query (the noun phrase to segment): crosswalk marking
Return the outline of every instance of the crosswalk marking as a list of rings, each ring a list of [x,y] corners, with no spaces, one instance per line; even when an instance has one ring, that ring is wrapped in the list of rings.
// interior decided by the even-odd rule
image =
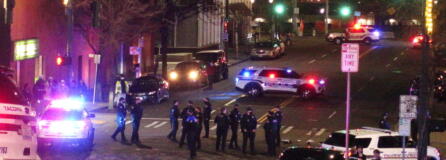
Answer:
[[[318,136],[322,135],[326,130],[327,129],[323,128],[319,130],[315,135]]]
[[[156,121],[152,122],[152,123],[145,126],[145,128],[148,128],[153,126],[159,123],[159,121]]]
[[[165,121],[155,126],[154,128],[158,128],[166,124],[167,122],[166,123]]]
[[[126,123],[126,125],[132,123],[132,121],[126,121],[125,125]]]
[[[294,127],[292,126],[290,126],[286,128],[282,133],[283,134],[285,134],[292,130]]]
[[[215,110],[213,110],[212,109],[211,114],[213,114],[217,111]]]
[[[260,124],[257,124],[256,128],[258,129],[260,126]]]
[[[217,127],[217,125],[215,125],[211,128],[209,129],[211,130],[215,130]]]

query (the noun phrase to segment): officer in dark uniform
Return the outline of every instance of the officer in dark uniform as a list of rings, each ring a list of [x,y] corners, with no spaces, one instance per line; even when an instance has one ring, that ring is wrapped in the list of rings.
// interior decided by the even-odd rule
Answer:
[[[282,124],[283,115],[280,109],[280,105],[279,107],[278,105],[273,108],[273,113],[274,111],[273,115],[277,120],[278,127],[275,134],[276,136],[276,145],[279,146],[280,146],[281,140],[280,132]]]
[[[235,104],[233,109],[230,113],[229,118],[230,116],[230,124],[232,133],[230,141],[229,148],[231,149],[236,148],[234,149],[239,149],[238,143],[238,139],[237,137],[239,124],[241,119],[241,115],[238,109],[239,105],[237,104]]]
[[[187,117],[188,117],[188,112],[190,112],[194,114],[195,116],[195,108],[193,107],[193,103],[192,101],[188,101],[187,107],[182,110],[181,115],[183,119],[182,121],[183,129],[181,133],[181,136],[179,144],[180,149],[184,144],[184,141],[187,135],[187,133],[185,129],[184,129]]]
[[[119,134],[121,134],[121,139],[122,143],[127,143],[127,141],[124,133],[125,129],[125,122],[127,111],[126,112],[125,98],[121,97],[119,100],[119,102],[117,108],[117,117],[116,121],[117,123],[117,127],[115,131],[112,135],[111,138],[116,141],[116,136]]]
[[[179,102],[176,100],[174,100],[173,105],[174,106],[170,109],[169,114],[170,121],[172,130],[171,131],[168,135],[167,138],[175,142],[177,142],[176,136],[178,128],[178,119],[180,115],[179,108]]]
[[[250,146],[251,154],[255,154],[255,144],[254,139],[255,141],[255,136],[257,124],[257,120],[251,108],[249,107],[248,106],[247,111],[243,116],[241,120],[241,127],[243,134],[243,153],[246,153],[246,148],[249,140]]]
[[[273,118],[271,112],[268,116],[264,125],[265,134],[265,138],[267,145],[267,147],[268,155],[273,156],[277,155],[276,154],[275,145],[275,137],[273,136],[275,131],[273,128],[273,123],[272,125]]]
[[[391,128],[389,122],[387,121],[388,119],[388,113],[384,113],[382,119],[380,119],[379,124],[379,128],[384,129],[389,129]]]
[[[143,107],[141,106],[142,100],[141,98],[133,97],[132,97],[134,102],[133,103],[131,111],[132,121],[132,126],[133,130],[132,131],[131,142],[138,145],[141,144],[139,137],[139,131],[140,123],[143,113]]]
[[[209,98],[205,98],[204,97],[203,102],[205,105],[203,108],[203,120],[204,124],[205,134],[203,138],[208,138],[209,136],[209,126],[211,117],[212,109],[212,105],[209,100]]]
[[[217,115],[214,121],[217,125],[217,136],[216,149],[217,151],[221,148],[224,153],[225,150],[226,142],[228,129],[229,129],[230,122],[229,118],[227,114],[227,109],[225,108],[221,108],[221,111],[219,115]]]
[[[203,127],[203,115],[202,111],[200,107],[195,107],[195,116],[197,117],[198,121],[198,125],[197,136],[196,141],[197,139],[197,148],[195,149],[199,150],[201,147],[201,137],[200,139],[202,129]]]
[[[187,136],[187,141],[188,147],[190,151],[190,158],[192,159],[196,157],[196,145],[198,133],[198,120],[197,118],[191,110],[187,110],[187,115],[185,119],[184,124],[183,130],[186,132]]]

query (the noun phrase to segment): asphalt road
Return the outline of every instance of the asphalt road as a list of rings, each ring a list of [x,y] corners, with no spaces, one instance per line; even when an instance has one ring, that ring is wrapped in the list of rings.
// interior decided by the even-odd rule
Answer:
[[[305,146],[309,141],[312,146],[318,146],[332,131],[341,130],[345,127],[345,109],[346,75],[340,71],[340,46],[334,45],[317,38],[304,38],[296,41],[288,48],[285,56],[275,60],[249,61],[233,66],[229,70],[230,78],[215,84],[213,90],[205,91],[198,89],[184,91],[171,91],[171,99],[161,104],[145,106],[144,117],[142,121],[140,133],[142,142],[151,149],[122,144],[112,141],[110,136],[115,126],[115,112],[105,110],[96,112],[96,136],[94,150],[89,153],[80,153],[71,148],[58,148],[41,157],[46,159],[187,159],[189,154],[186,147],[179,149],[178,144],[168,141],[166,136],[170,129],[170,125],[168,121],[168,111],[173,100],[180,100],[182,108],[188,100],[192,100],[198,105],[202,106],[201,98],[209,97],[214,106],[214,110],[223,107],[231,108],[237,102],[241,107],[241,111],[245,111],[245,107],[252,107],[260,123],[264,121],[260,118],[274,105],[280,105],[284,114],[282,130],[282,139],[291,140],[290,144],[283,144],[281,150],[291,145]],[[386,112],[391,113],[392,129],[397,130],[397,119],[399,95],[407,94],[410,80],[416,76],[419,70],[419,51],[410,49],[407,43],[399,41],[384,40],[371,46],[361,45],[360,50],[360,63],[359,72],[352,74],[352,91],[351,128],[358,128],[364,126],[376,127],[381,115]],[[258,66],[285,67],[292,67],[301,73],[312,73],[327,78],[327,91],[325,95],[312,100],[304,101],[291,94],[268,94],[262,97],[255,98],[246,96],[234,89],[234,76],[244,67],[253,65]],[[215,151],[215,136],[208,139],[202,139],[203,147],[198,153],[198,159],[275,159],[265,156],[266,148],[262,126],[257,130],[256,145],[257,155],[244,155],[239,151],[229,150],[225,153]],[[445,142],[438,138],[433,137],[433,145],[441,148],[444,154],[446,147]],[[130,136],[131,125],[127,125],[127,136]],[[214,123],[211,128],[211,135],[215,135]],[[444,136],[443,132],[434,136]],[[214,116],[219,112],[215,110]]]

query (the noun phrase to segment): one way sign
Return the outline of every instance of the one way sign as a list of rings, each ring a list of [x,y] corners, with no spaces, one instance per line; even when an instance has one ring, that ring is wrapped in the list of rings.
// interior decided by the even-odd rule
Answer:
[[[358,72],[359,60],[359,44],[355,43],[345,43],[343,44],[342,45],[342,51],[341,66],[342,72]]]

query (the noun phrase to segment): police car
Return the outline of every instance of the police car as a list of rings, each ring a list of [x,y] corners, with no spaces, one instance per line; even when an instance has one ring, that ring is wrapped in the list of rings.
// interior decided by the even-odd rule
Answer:
[[[361,26],[360,24],[355,24],[354,26],[346,29],[345,40],[345,41],[350,42],[362,42],[366,44],[371,44],[372,42],[376,42],[380,40],[380,32],[375,29],[374,28]]]
[[[95,130],[92,123],[91,118],[95,118],[95,114],[89,114],[83,107],[81,101],[73,99],[63,99],[61,100],[53,100],[51,103],[38,119],[38,140],[39,148],[43,151],[48,147],[59,144],[72,146],[87,150],[91,149],[93,145],[94,133]]]
[[[382,160],[402,159],[402,136],[398,134],[400,133],[382,129],[367,127],[362,128],[350,130],[350,134],[349,137],[351,146],[357,146],[363,148],[363,153],[368,157],[373,156],[373,152],[376,148],[381,152],[381,156]],[[345,151],[345,130],[341,130],[333,133],[322,144],[322,148],[335,150],[336,151]],[[410,141],[406,136],[406,152],[405,156],[407,160],[417,160],[417,153],[416,144],[412,141]],[[428,146],[427,155],[429,160],[440,160],[440,154],[437,148]]]
[[[243,68],[235,78],[236,88],[245,92],[251,96],[259,96],[266,92],[285,92],[296,93],[302,98],[306,99],[311,98],[317,95],[323,94],[325,90],[326,86],[326,80],[322,78],[315,76],[298,74],[298,73],[289,68],[256,67],[247,67]]]
[[[8,77],[0,73],[0,136],[0,159],[15,159],[38,160],[40,159],[37,153],[37,137],[35,125],[36,121],[35,117],[36,113],[28,104],[15,85]]]

